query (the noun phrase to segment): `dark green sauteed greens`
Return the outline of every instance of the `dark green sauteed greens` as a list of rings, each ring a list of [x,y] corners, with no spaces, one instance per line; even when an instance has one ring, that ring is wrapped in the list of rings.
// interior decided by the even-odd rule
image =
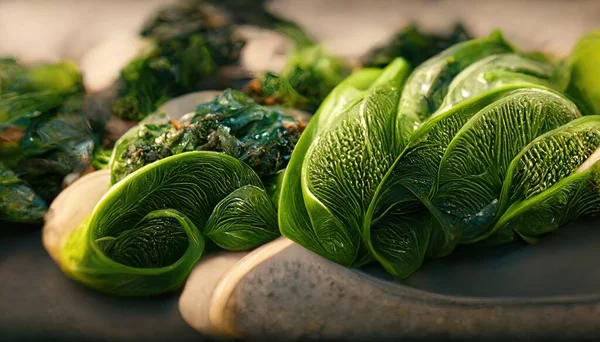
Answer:
[[[519,236],[528,242],[580,216],[596,214],[600,211],[600,138],[600,115],[582,107],[583,113],[563,92],[575,82],[597,90],[588,78],[570,79],[564,63],[552,63],[549,58],[519,52],[496,31],[489,36],[455,44],[411,70],[405,60],[397,58],[384,69],[364,69],[353,74],[336,87],[323,103],[307,127],[293,153],[284,177],[279,206],[279,223],[282,234],[324,257],[347,266],[358,266],[376,260],[393,276],[405,278],[420,267],[426,257],[445,257],[460,243],[505,243]],[[578,46],[576,54],[592,55],[585,47]],[[592,68],[579,60],[572,61],[578,68]]]
[[[362,59],[363,66],[368,67],[385,67],[397,57],[402,57],[414,67],[455,44],[471,39],[473,39],[462,24],[456,24],[451,32],[445,35],[437,35],[422,31],[416,24],[411,24],[399,31],[390,39],[384,44],[371,49]]]
[[[231,23],[218,13],[214,13],[200,1],[181,1],[164,8],[142,28],[140,35],[155,42],[153,48],[130,62],[121,71],[118,95],[113,107],[113,113],[122,119],[134,121],[139,121],[152,113],[166,101],[180,95],[207,87],[206,80],[213,76],[219,67],[237,63],[244,42],[234,34]]]
[[[297,44],[288,57],[284,69],[280,73],[268,72],[250,82],[244,90],[259,102],[265,104],[278,104],[303,110],[314,113],[320,104],[336,85],[340,83],[351,71],[341,59],[335,56],[328,54],[322,46],[315,44]]]
[[[302,132],[304,125],[278,107],[268,107],[259,105],[247,95],[239,91],[228,89],[211,101],[199,106],[194,113],[190,113],[175,121],[160,112],[148,117],[130,130],[116,142],[110,162],[111,180],[115,183],[134,171],[150,163],[169,156],[189,151],[214,151],[223,152],[239,159],[252,167],[259,176],[267,178],[275,175],[285,167],[289,161],[292,151]]]
[[[252,2],[183,0],[165,7],[141,29],[140,35],[152,41],[153,47],[128,63],[122,70],[119,81],[117,98],[112,108],[115,115],[125,120],[140,121],[152,113],[169,99],[194,91],[210,89],[216,85],[221,89],[228,87],[237,87],[241,80],[220,73],[223,67],[238,66],[241,53],[246,42],[236,30],[238,25],[251,25],[278,32],[288,38],[295,45],[285,68],[280,74],[270,73],[259,76],[246,89],[260,104],[279,104],[313,112],[330,90],[350,72],[343,64],[342,60],[327,53],[319,46],[298,26],[268,12],[263,1]]]
[[[84,93],[81,76],[76,64],[65,62],[27,67],[12,59],[0,59],[0,221],[28,223],[41,223],[48,205],[62,189],[65,177],[71,174],[76,175],[85,170],[93,153],[96,139],[89,122],[80,111]]]

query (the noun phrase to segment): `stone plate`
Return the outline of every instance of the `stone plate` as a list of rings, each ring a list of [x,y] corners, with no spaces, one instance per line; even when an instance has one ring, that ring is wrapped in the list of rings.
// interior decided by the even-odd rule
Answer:
[[[460,248],[449,257],[426,262],[423,268],[402,283],[391,279],[381,268],[373,266],[360,270],[347,270],[291,243],[272,257],[259,263],[238,280],[230,293],[226,315],[231,320],[234,334],[257,340],[391,340],[401,338],[419,339],[502,340],[595,340],[600,334],[600,274],[594,262],[600,258],[600,232],[597,219],[574,223],[547,237],[538,245],[528,246],[517,243],[486,249]],[[43,249],[38,229],[0,239],[0,341],[35,340],[89,341],[94,340],[127,341],[142,339],[148,341],[208,341],[212,339],[187,325],[178,311],[179,294],[147,299],[114,298],[91,291],[65,277]],[[192,284],[188,283],[186,291],[193,291]]]
[[[224,277],[213,291],[211,298],[194,299],[186,296],[202,286],[202,274],[192,274],[179,305],[185,320],[203,332],[219,331],[227,336],[279,340],[348,340],[355,341],[388,340],[507,340],[547,341],[560,340],[596,340],[600,334],[600,273],[596,271],[595,261],[600,257],[600,233],[597,219],[577,222],[543,239],[538,245],[529,246],[519,243],[484,249],[460,248],[449,257],[426,262],[423,268],[403,282],[392,279],[379,267],[373,266],[358,270],[351,270],[333,263],[283,238],[260,248],[239,261]],[[201,305],[200,301],[208,302],[208,328],[205,322],[195,320],[188,308]]]

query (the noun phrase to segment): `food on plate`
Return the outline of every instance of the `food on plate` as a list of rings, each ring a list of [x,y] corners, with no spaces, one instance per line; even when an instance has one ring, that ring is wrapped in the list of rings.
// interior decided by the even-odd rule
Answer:
[[[68,62],[30,66],[25,66],[12,59],[0,59],[0,150],[2,182],[1,189],[0,220],[30,223],[41,223],[48,204],[62,189],[65,182],[81,173],[88,167],[97,137],[92,130],[90,123],[81,112],[84,91],[79,70],[75,64]]]
[[[274,175],[286,167],[293,149],[304,127],[304,123],[300,122],[280,108],[262,106],[253,101],[249,96],[239,91],[228,89],[211,101],[198,106],[195,111],[184,116],[179,120],[172,119],[160,111],[156,114],[148,117],[133,128],[117,141],[110,163],[111,175],[114,184],[130,173],[148,164],[166,157],[184,152],[201,150],[223,152],[241,160],[252,167],[259,176],[266,177]]]
[[[520,51],[498,32],[472,40],[459,25],[449,37],[428,36],[411,26],[398,36],[399,47],[374,51],[369,66],[350,71],[345,62],[329,55],[295,26],[287,26],[298,38],[285,70],[257,77],[244,91],[229,89],[204,99],[190,86],[180,91],[188,94],[163,105],[165,101],[179,94],[160,81],[138,84],[166,92],[134,118],[141,121],[124,134],[111,149],[91,149],[87,157],[103,176],[94,178],[108,189],[88,216],[61,228],[60,219],[52,219],[47,228],[63,235],[44,245],[67,275],[93,289],[114,295],[133,296],[154,295],[179,288],[203,254],[215,250],[248,251],[282,235],[312,251],[347,267],[357,267],[376,261],[395,278],[406,278],[418,270],[426,259],[447,256],[460,244],[503,244],[519,238],[529,243],[577,218],[600,213],[600,117],[597,112],[594,75],[595,35],[584,36],[566,61],[542,54]],[[165,12],[146,31],[160,42],[192,38],[180,30],[192,27],[192,37],[208,18],[197,19],[186,12]],[[0,197],[12,193],[12,203],[26,203],[33,216],[45,197],[21,188],[31,183],[8,164],[1,167]],[[290,113],[292,107],[315,111],[308,124]],[[78,144],[85,140],[73,132],[68,135]],[[204,76],[182,70],[195,81]],[[225,42],[228,57],[234,45]],[[134,92],[131,99],[144,100]],[[81,191],[92,185],[82,182]]]
[[[128,63],[122,70],[119,82],[117,98],[112,108],[115,115],[125,120],[138,121],[152,113],[166,101],[180,95],[207,87],[206,81],[219,67],[236,63],[244,43],[234,32],[226,17],[197,1],[184,1],[167,6],[142,28],[141,35],[154,42],[154,47]]]
[[[282,175],[304,125],[278,107],[263,107],[241,92],[229,89],[176,121],[160,111],[146,118],[118,141],[107,166],[105,152],[99,152],[97,158],[99,168],[107,168],[112,181],[96,185],[109,187],[107,192],[94,207],[91,216],[73,223],[56,211],[45,228],[45,247],[67,275],[85,285],[106,293],[125,296],[147,296],[170,291],[180,286],[205,250],[223,249],[230,251],[247,251],[280,236],[276,208]],[[89,183],[74,184],[66,196],[82,195]]]
[[[426,257],[441,257],[451,253],[458,243],[474,243],[489,239],[495,243],[507,242],[519,235],[529,242],[536,236],[556,229],[570,220],[600,211],[596,163],[600,146],[600,127],[597,116],[582,117],[580,110],[564,93],[570,78],[564,64],[539,55],[519,52],[496,31],[489,36],[456,44],[424,62],[410,73],[408,62],[400,58],[394,60],[382,71],[364,71],[350,77],[338,85],[323,103],[307,127],[294,152],[283,180],[279,208],[279,221],[282,234],[309,249],[343,265],[358,266],[376,260],[394,277],[406,278],[420,267]]]
[[[245,86],[244,90],[259,102],[266,104],[279,104],[299,109],[313,113],[333,88],[338,84],[350,73],[350,69],[340,58],[327,53],[322,46],[314,44],[297,44],[288,56],[284,68],[280,73],[268,72],[252,81]]]
[[[401,57],[408,61],[414,68],[426,60],[454,45],[473,38],[462,24],[456,24],[453,29],[449,34],[434,34],[425,32],[416,25],[412,24],[402,29],[392,36],[386,43],[369,50],[367,54],[362,58],[362,64],[366,67],[384,67],[391,62],[394,58]]]

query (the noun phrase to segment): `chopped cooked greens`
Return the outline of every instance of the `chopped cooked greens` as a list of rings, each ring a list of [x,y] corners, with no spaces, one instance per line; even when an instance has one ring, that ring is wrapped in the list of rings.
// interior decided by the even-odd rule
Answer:
[[[329,92],[349,74],[349,70],[340,58],[329,54],[320,45],[310,45],[308,46],[297,46],[288,58],[286,65],[280,75],[269,71],[263,76],[252,81],[245,87],[245,91],[261,103],[270,104],[279,104],[304,110],[314,112]]]
[[[0,219],[9,221],[28,222],[40,222],[46,207],[63,188],[63,180],[67,175],[81,173],[89,163],[96,139],[87,120],[80,112],[83,99],[83,89],[81,76],[75,64],[65,62],[27,67],[12,59],[1,59],[0,64],[0,154],[3,166],[3,174],[11,174],[20,181],[2,187],[3,204],[0,210]]]
[[[177,3],[163,9],[142,29],[141,34],[155,42],[154,49],[133,60],[122,70],[118,95],[113,107],[114,114],[126,120],[139,121],[156,110],[161,104],[174,97],[200,89],[207,77],[214,73],[218,67],[235,63],[238,59],[244,43],[235,36],[228,22],[208,9],[199,1]]]
[[[445,35],[438,35],[424,32],[413,24],[404,28],[394,35],[388,42],[369,51],[363,58],[363,65],[366,67],[384,67],[391,62],[394,58],[401,57],[408,61],[414,68],[428,59],[454,45],[472,38],[462,24],[457,24],[449,34]]]
[[[294,23],[272,14],[265,7],[265,1],[209,1],[219,8],[224,10],[235,24],[252,25],[279,32],[289,39],[293,45],[283,70],[276,72],[270,71],[256,77],[245,85],[244,91],[253,97],[258,103],[268,105],[278,104],[303,110],[309,112],[314,112],[330,91],[349,74],[350,70],[342,59],[329,53],[321,46],[300,27]]]
[[[239,91],[228,89],[208,103],[198,106],[195,112],[185,116],[178,122],[171,120],[161,113],[149,117],[124,135],[115,145],[110,167],[113,182],[117,182],[127,175],[144,166],[166,157],[189,151],[213,151],[222,152],[237,158],[249,165],[261,177],[271,175],[286,167],[292,151],[302,132],[303,125],[278,108],[264,107],[253,101],[250,97]]]

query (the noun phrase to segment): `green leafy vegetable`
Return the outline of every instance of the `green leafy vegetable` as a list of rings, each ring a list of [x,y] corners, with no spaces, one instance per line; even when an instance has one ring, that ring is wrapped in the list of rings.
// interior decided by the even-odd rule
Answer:
[[[415,69],[409,78],[402,94],[399,111],[402,116],[422,120],[426,119],[439,108],[447,94],[449,85],[458,74],[470,65],[485,57],[496,54],[513,52],[513,48],[506,42],[499,31],[495,31],[488,37],[464,42],[454,45],[428,60]]]
[[[251,25],[279,32],[291,38],[297,46],[306,46],[313,45],[314,41],[308,34],[292,21],[286,20],[269,12],[266,7],[268,0],[190,0],[193,2],[201,2],[208,3],[223,11],[226,16],[230,18],[232,23],[238,25]]]
[[[509,233],[512,229],[522,237],[532,237],[553,231],[568,222],[581,216],[598,214],[600,210],[599,164],[597,162],[600,158],[600,116],[588,116],[573,121],[539,137],[521,151],[509,166],[500,199],[500,208],[508,208],[492,230],[497,236],[514,237]]]
[[[72,63],[66,62],[51,64],[46,64],[34,67],[28,68],[19,64],[13,59],[0,59],[0,129],[5,128],[16,122],[23,124],[23,120],[35,117],[58,107],[70,97],[82,91],[81,77],[76,66]]]
[[[116,143],[110,165],[112,181],[117,182],[130,173],[148,164],[166,157],[184,152],[201,150],[222,152],[240,159],[252,167],[259,176],[263,177],[271,175],[286,167],[293,149],[303,129],[301,124],[280,109],[260,106],[242,92],[228,89],[211,101],[201,105],[194,112],[183,117],[180,122],[170,121],[164,114],[150,116],[128,132]]]
[[[91,164],[96,170],[100,170],[109,168],[110,159],[112,154],[112,149],[97,148],[94,152],[92,158]]]
[[[587,115],[600,114],[600,81],[598,77],[600,73],[600,65],[598,61],[600,58],[600,31],[596,31],[588,34],[581,38],[573,50],[567,62],[570,70],[570,82],[567,91],[582,109],[583,113]]]
[[[201,89],[205,79],[216,71],[219,66],[228,65],[238,61],[243,42],[235,36],[227,22],[207,9],[199,2],[181,2],[167,7],[158,13],[154,19],[146,24],[141,33],[145,37],[152,39],[155,43],[154,49],[142,56],[133,60],[122,70],[118,97],[113,106],[114,115],[127,120],[139,121],[154,111],[169,99],[190,92]]]
[[[493,223],[504,178],[512,160],[528,143],[538,136],[569,122],[580,115],[578,109],[561,96],[534,90],[516,91],[480,111],[465,123],[449,144],[438,167],[437,191],[433,199],[437,207],[453,221],[461,226],[462,241],[470,241],[478,237]]]
[[[397,60],[389,65],[382,73],[369,70],[359,71],[340,84],[327,98],[309,124],[293,154],[283,182],[279,206],[279,223],[282,234],[306,247],[339,263],[350,266],[364,262],[367,252],[360,239],[361,228],[367,207],[379,183],[393,162],[393,155],[399,153],[398,144],[394,139],[394,126],[384,124],[395,119],[401,89],[408,72],[408,65],[402,60]],[[369,142],[381,139],[382,143],[369,147]]]
[[[349,71],[340,58],[330,55],[319,45],[312,44],[307,46],[297,45],[289,56],[283,71],[279,74],[271,72],[267,73],[261,78],[255,79],[244,89],[261,103],[272,104],[276,103],[308,111],[313,113],[333,88],[342,81]]]
[[[250,167],[236,159],[223,153],[201,151],[183,153],[163,159],[139,169],[112,187],[96,206],[91,216],[69,237],[60,254],[60,266],[66,274],[85,285],[106,293],[124,296],[146,296],[174,290],[181,285],[203,252],[205,244],[203,235],[218,245],[230,250],[244,250],[253,248],[277,237],[276,214],[259,178]]]
[[[508,53],[504,54],[496,54],[482,59],[468,67],[456,77],[452,81],[448,87],[448,93],[437,112],[442,112],[463,101],[493,89],[512,84],[516,85],[531,84],[549,87],[562,92],[565,88],[568,78],[565,74],[562,66],[543,61],[537,60],[515,53]]]
[[[256,246],[258,242],[267,242],[279,236],[276,211],[274,205],[264,189],[251,185],[247,185],[236,190],[230,194],[216,206],[206,225],[205,234],[221,248],[232,251],[247,250]]]
[[[388,42],[369,51],[363,58],[363,65],[369,67],[384,67],[390,63],[394,58],[401,57],[407,60],[413,66],[417,66],[437,54],[458,43],[471,39],[470,35],[461,24],[457,24],[451,32],[447,35],[439,35],[427,33],[420,30],[416,25],[412,24],[399,31]]]
[[[309,249],[343,265],[358,266],[375,258],[392,276],[405,278],[418,269],[426,257],[440,257],[452,252],[458,243],[473,243],[487,239],[495,244],[510,241],[517,235],[528,241],[575,218],[600,212],[600,192],[597,181],[600,141],[597,116],[582,118],[578,107],[560,92],[566,89],[567,79],[563,63],[554,63],[548,58],[516,52],[497,31],[488,37],[456,44],[417,67],[402,86],[409,64],[398,58],[381,71],[365,70],[356,73],[338,85],[323,103],[298,143],[284,177],[279,205],[279,223],[282,234]]]
[[[6,167],[4,164],[0,163],[0,220],[15,222],[41,222],[44,214],[47,210],[47,206],[43,199],[38,196],[31,188],[26,185],[24,181],[17,177],[15,173]]]
[[[79,112],[83,102],[83,89],[81,76],[75,64],[67,62],[26,67],[11,59],[0,59],[0,153],[4,171],[17,177],[20,181],[9,186],[3,186],[3,208],[0,215],[2,220],[24,222],[40,222],[47,206],[62,189],[64,179],[67,175],[80,173],[87,167],[94,147],[95,137],[86,118]]]

